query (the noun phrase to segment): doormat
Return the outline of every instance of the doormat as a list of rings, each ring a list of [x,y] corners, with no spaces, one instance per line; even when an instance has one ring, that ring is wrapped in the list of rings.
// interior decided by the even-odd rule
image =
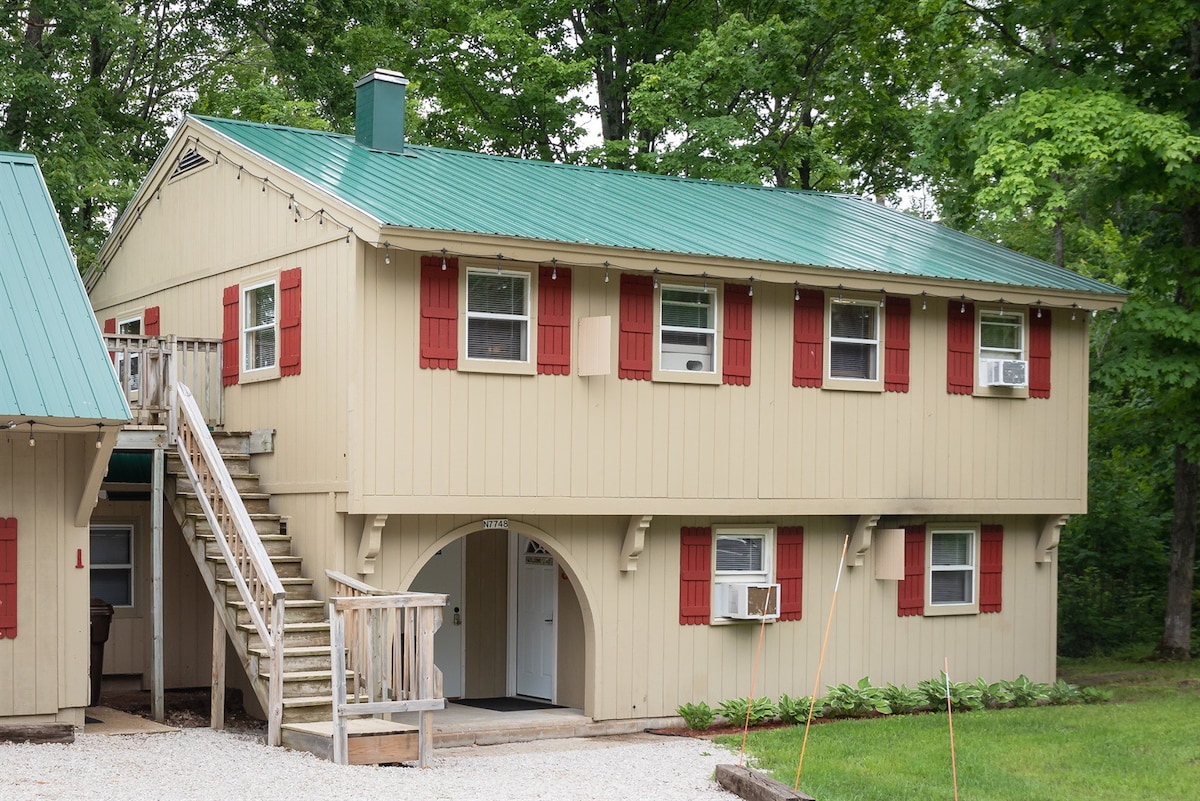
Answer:
[[[101,724],[103,721],[97,718],[90,717],[85,715],[85,724],[89,724],[93,725],[97,724]]]
[[[549,709],[558,709],[563,707],[545,702],[531,699],[511,697],[495,697],[480,699],[461,699],[453,701],[454,704],[467,706],[501,712],[526,711]]]

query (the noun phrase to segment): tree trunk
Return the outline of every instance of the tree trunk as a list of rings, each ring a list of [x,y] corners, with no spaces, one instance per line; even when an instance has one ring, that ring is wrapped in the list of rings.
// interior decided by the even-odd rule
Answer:
[[[1192,600],[1197,523],[1198,475],[1200,471],[1196,462],[1188,458],[1184,445],[1175,445],[1174,514],[1172,531],[1164,633],[1155,650],[1155,657],[1180,661],[1190,659],[1192,616]]]

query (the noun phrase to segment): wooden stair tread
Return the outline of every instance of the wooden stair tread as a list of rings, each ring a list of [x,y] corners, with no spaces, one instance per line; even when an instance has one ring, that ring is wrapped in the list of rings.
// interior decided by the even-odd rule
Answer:
[[[325,602],[314,599],[286,599],[284,602],[285,610],[291,608],[324,608]],[[246,602],[239,600],[228,600],[225,605],[239,609],[247,609]]]
[[[405,733],[418,731],[418,726],[382,720],[377,718],[348,718],[347,722],[348,736],[363,736]],[[316,721],[307,723],[284,723],[283,728],[288,730],[306,733],[317,736],[332,737],[333,729],[333,721]]]
[[[329,629],[329,623],[326,621],[317,622],[300,622],[290,623],[286,625],[285,632],[299,632],[322,631]],[[254,623],[243,623],[238,625],[238,630],[252,631],[256,630]]]
[[[328,655],[330,652],[330,646],[326,645],[319,646],[284,646],[284,657],[291,656],[305,656]],[[270,658],[271,654],[270,650],[262,646],[253,646],[248,649],[250,653],[260,657]]]
[[[311,584],[313,579],[305,577],[279,577],[279,581],[285,585],[291,584],[295,585],[306,584]],[[231,577],[226,578],[216,578],[215,581],[221,584],[236,586],[236,581]]]

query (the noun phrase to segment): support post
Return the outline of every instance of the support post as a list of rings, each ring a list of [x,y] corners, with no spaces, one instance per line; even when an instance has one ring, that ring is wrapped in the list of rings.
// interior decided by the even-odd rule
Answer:
[[[227,637],[223,621],[215,605],[213,611],[212,671],[211,690],[210,727],[215,730],[223,730],[225,726],[224,716],[226,647]]]
[[[331,647],[332,703],[333,719],[332,739],[333,763],[343,765],[348,764],[348,735],[345,708],[347,701],[347,694],[345,677],[346,669],[345,612],[337,609],[331,601],[329,608]]]
[[[152,689],[152,718],[161,724],[165,719],[164,696],[163,553],[163,490],[165,463],[165,455],[163,447],[156,447],[153,452],[152,471],[152,663],[151,685]]]
[[[420,612],[419,667],[420,677],[420,692],[419,696],[421,700],[431,699],[435,697],[434,635],[441,625],[442,607],[421,607]],[[423,711],[419,713],[418,736],[419,740],[418,763],[419,767],[427,767],[433,751],[433,711]]]

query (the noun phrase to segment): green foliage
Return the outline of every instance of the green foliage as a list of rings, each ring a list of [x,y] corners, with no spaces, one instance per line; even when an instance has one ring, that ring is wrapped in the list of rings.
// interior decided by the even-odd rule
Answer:
[[[1002,682],[989,683],[982,678],[978,678],[974,684],[979,691],[982,705],[987,708],[1000,708],[1008,706],[1013,700],[1013,695],[1007,682]]]
[[[970,711],[984,708],[983,694],[977,684],[968,682],[950,682],[947,687],[947,676],[943,671],[938,679],[926,680],[919,682],[918,687],[925,697],[933,711],[943,711],[947,709],[947,693],[954,711]]]
[[[715,719],[716,713],[706,702],[686,703],[677,707],[676,713],[683,718],[688,729],[695,731],[704,731],[711,727]]]
[[[927,699],[924,693],[918,689],[909,688],[905,685],[897,686],[889,683],[883,690],[883,698],[892,713],[899,715],[910,714],[927,705]]]
[[[792,697],[784,693],[779,699],[777,706],[779,717],[782,722],[789,724],[803,723],[807,721],[811,711],[813,717],[820,717],[822,712],[820,704],[814,710],[812,697],[808,696]]]
[[[1054,684],[1050,686],[1047,692],[1047,699],[1051,705],[1065,705],[1082,703],[1082,695],[1077,685],[1071,684],[1060,678]]]
[[[828,687],[828,692],[824,699],[826,709],[825,716],[830,718],[851,717],[861,717],[873,712],[891,715],[892,711],[885,697],[885,691],[881,688],[871,686],[869,677],[863,677],[856,685],[842,684]]]
[[[1016,707],[1030,707],[1048,699],[1048,685],[1032,682],[1022,673],[1016,680],[1006,682],[1006,688],[1011,698],[1011,704]]]
[[[1113,696],[1112,692],[1099,687],[1090,686],[1080,688],[1079,693],[1080,700],[1085,704],[1096,704],[1105,703],[1112,700]]]
[[[778,716],[778,710],[772,700],[766,697],[759,697],[752,700],[745,697],[725,700],[719,705],[718,711],[730,724],[744,726],[748,719],[751,726],[760,724],[770,721]]]

